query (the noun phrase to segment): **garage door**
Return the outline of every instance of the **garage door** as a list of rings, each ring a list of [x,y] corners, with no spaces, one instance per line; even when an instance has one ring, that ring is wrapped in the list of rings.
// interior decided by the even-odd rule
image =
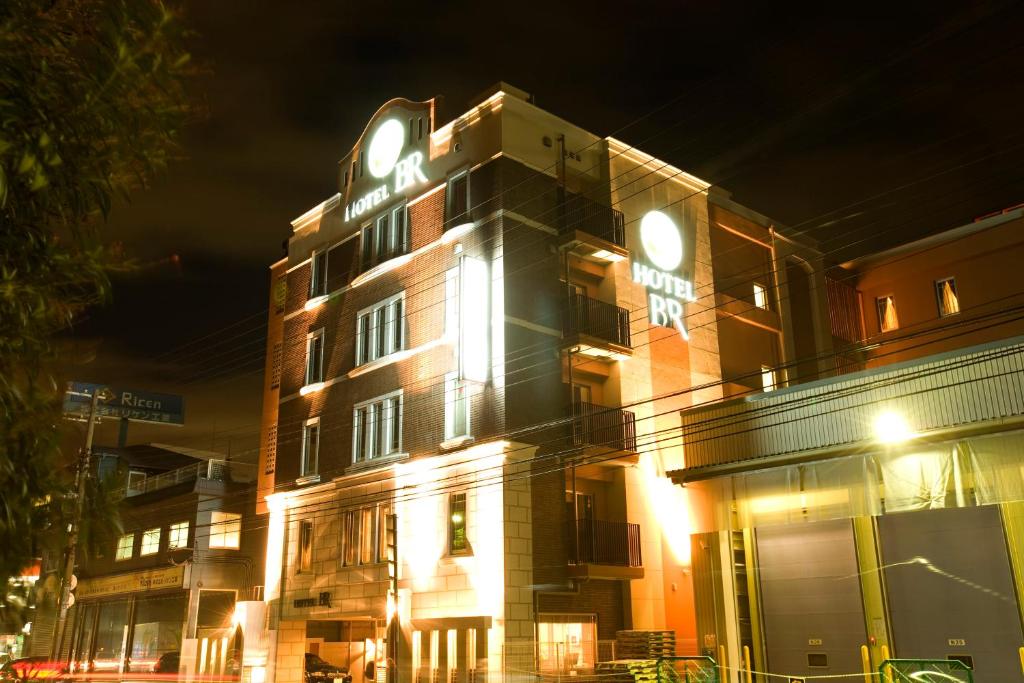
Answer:
[[[881,546],[886,590],[896,656],[903,658],[929,658],[966,657],[973,661],[976,683],[999,683],[1021,680],[1017,648],[1024,644],[1013,582],[999,510],[995,505],[971,508],[934,510],[886,515],[878,518],[879,541]]]
[[[774,673],[796,675],[849,674],[861,671],[859,650],[866,638],[853,528],[850,519],[756,529],[756,537],[768,670]]]

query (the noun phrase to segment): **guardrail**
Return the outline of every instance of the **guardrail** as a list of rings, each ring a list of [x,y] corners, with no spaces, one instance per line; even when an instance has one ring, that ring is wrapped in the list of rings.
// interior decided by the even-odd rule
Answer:
[[[163,473],[152,475],[148,475],[140,482],[130,482],[123,491],[123,497],[131,497],[173,486],[181,483],[203,479],[213,481],[232,481],[232,470],[237,472],[251,465],[218,459],[197,462],[197,463]]]

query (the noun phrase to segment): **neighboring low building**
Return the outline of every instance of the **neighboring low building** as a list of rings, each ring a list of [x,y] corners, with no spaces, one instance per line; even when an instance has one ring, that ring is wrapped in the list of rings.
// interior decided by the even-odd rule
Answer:
[[[107,480],[125,482],[114,494],[119,496],[123,535],[110,540],[102,555],[80,563],[76,569],[77,587],[60,651],[77,671],[129,673],[151,672],[160,659],[185,673],[220,674],[240,671],[244,644],[237,629],[236,603],[261,598],[259,559],[263,551],[263,531],[242,525],[245,518],[252,518],[255,502],[254,467],[228,460],[219,454],[157,445],[94,449],[95,470]]]
[[[670,474],[686,491],[694,522],[692,541],[699,632],[705,642],[725,644],[730,664],[737,667],[744,645],[752,652],[755,670],[798,676],[852,674],[861,670],[860,647],[867,645],[875,667],[886,652],[900,658],[959,659],[972,665],[977,683],[999,683],[1020,678],[1024,582],[1024,352],[1024,292],[1010,275],[1024,255],[1023,211],[1015,209],[853,262],[836,271],[829,291],[834,335],[847,368],[868,368],[837,377],[683,411],[682,424],[686,466]]]

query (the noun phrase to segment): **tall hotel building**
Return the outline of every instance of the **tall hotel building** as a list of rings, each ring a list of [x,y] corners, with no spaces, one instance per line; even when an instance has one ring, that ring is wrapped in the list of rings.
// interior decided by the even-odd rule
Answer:
[[[587,673],[621,630],[672,630],[680,652],[696,653],[712,645],[697,636],[686,494],[664,474],[686,465],[678,433],[682,409],[827,373],[813,358],[831,345],[819,257],[812,247],[781,236],[769,220],[732,202],[727,194],[616,139],[598,137],[535,106],[527,94],[503,84],[449,123],[438,122],[434,101],[389,100],[374,115],[338,168],[338,193],[294,219],[286,258],[273,266],[260,489],[268,527],[265,595],[270,612],[266,681],[299,682],[309,654],[350,669],[357,683],[386,668],[411,682],[468,682],[511,670]]]

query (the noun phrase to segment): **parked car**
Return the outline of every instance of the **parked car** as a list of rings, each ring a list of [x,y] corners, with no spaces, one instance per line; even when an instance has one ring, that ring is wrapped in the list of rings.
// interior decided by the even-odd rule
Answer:
[[[67,680],[68,668],[65,663],[50,660],[50,658],[37,656],[14,659],[7,662],[0,667],[0,681],[5,682],[11,681],[46,680]]]
[[[153,670],[154,673],[169,673],[178,674],[180,666],[180,652],[176,651],[163,653],[154,665]]]
[[[311,653],[305,653],[305,673],[304,680],[308,683],[325,683],[332,680],[338,683],[351,683],[352,677],[348,672],[347,668],[336,666],[327,662],[316,655]]]

